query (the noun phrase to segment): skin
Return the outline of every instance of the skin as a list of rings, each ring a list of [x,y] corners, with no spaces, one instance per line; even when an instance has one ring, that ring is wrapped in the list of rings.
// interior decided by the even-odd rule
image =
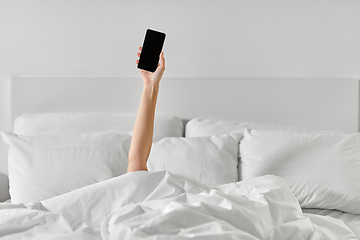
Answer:
[[[147,172],[147,165],[146,165],[148,157],[149,156],[152,144],[154,123],[155,111],[157,99],[159,88],[159,84],[165,70],[165,63],[164,54],[163,51],[160,55],[160,60],[157,68],[154,73],[144,70],[140,70],[141,77],[144,83],[143,90],[137,115],[133,131],[132,139],[128,157],[129,163],[127,172],[131,172],[135,171],[146,170]],[[140,58],[142,47],[139,47],[139,51],[136,55]],[[139,60],[135,63],[138,64]]]

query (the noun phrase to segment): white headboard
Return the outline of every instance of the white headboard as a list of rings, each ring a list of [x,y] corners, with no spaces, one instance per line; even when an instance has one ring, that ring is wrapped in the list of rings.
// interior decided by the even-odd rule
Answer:
[[[359,79],[353,79],[173,79],[165,77],[161,83],[158,101],[157,112],[173,114],[184,119],[199,117],[267,123],[327,130],[339,130],[347,132],[356,132],[359,128]],[[137,110],[142,90],[142,82],[140,78],[136,79],[64,78],[13,78],[12,83],[12,121],[18,116],[25,113],[64,112],[136,112]]]

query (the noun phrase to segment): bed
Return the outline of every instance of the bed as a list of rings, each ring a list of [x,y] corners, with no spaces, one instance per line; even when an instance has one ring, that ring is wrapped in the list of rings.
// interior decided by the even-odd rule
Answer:
[[[331,101],[341,101],[357,113],[353,115],[334,105],[332,111],[343,111],[342,122],[335,120],[327,126],[314,126],[324,119],[311,122],[288,119],[286,123],[274,120],[283,106],[272,105],[275,114],[256,122],[257,110],[248,116],[251,121],[241,121],[242,114],[232,117],[234,106],[228,103],[240,97],[230,95],[223,102],[229,106],[229,115],[224,114],[224,109],[219,105],[204,109],[205,118],[183,113],[195,111],[198,107],[189,105],[178,110],[180,117],[167,110],[168,106],[160,105],[155,118],[154,142],[148,162],[149,172],[126,173],[127,159],[133,125],[136,115],[125,108],[116,112],[111,108],[117,105],[110,95],[111,101],[95,99],[95,109],[89,109],[89,99],[75,99],[76,94],[84,90],[83,79],[77,84],[74,80],[74,96],[63,102],[56,104],[58,97],[53,97],[52,88],[63,89],[56,92],[61,96],[65,96],[67,81],[53,80],[44,93],[28,89],[46,85],[44,79],[14,79],[12,91],[14,128],[12,132],[2,132],[2,138],[9,148],[9,172],[11,201],[0,204],[0,237],[4,239],[18,239],[22,237],[29,239],[336,239],[360,239],[360,151],[359,146],[360,136],[357,132],[358,102],[358,80],[348,80],[343,94],[336,81],[329,81],[334,85],[323,94],[331,96],[335,87],[342,98]],[[327,81],[321,80],[311,84],[314,96],[318,94],[314,85],[319,86],[318,91],[325,91],[319,87]],[[274,80],[269,86],[278,89],[285,82]],[[301,113],[301,103],[293,98],[292,105]],[[271,101],[277,102],[285,96],[277,96]],[[190,102],[197,98],[189,93]],[[246,88],[253,88],[252,84],[246,83]],[[325,109],[319,116],[326,115]],[[246,112],[252,109],[244,107]]]

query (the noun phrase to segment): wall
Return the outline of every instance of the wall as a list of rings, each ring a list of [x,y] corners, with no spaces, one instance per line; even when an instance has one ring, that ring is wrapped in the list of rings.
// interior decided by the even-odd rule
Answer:
[[[175,78],[360,78],[360,1],[354,0],[315,0],[292,1],[287,0],[217,1],[197,0],[163,1],[65,0],[42,1],[38,0],[0,0],[0,130],[11,131],[10,94],[10,78],[15,77],[115,77],[119,78],[138,77],[138,72],[135,65],[137,47],[141,45],[146,28],[153,28],[167,33],[167,39],[164,47],[167,69],[164,77]],[[6,147],[0,144],[0,164],[6,157]]]

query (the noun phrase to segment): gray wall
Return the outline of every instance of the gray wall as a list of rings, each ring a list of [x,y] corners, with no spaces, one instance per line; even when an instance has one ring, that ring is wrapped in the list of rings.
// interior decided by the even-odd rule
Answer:
[[[11,131],[10,98],[10,78],[15,77],[113,77],[120,78],[139,77],[135,64],[137,47],[141,45],[146,28],[157,29],[168,33],[164,49],[167,63],[165,77],[174,78],[360,78],[360,1],[352,0],[340,0],[316,1],[312,0],[292,1],[286,0],[218,1],[198,0],[164,1],[66,0],[41,1],[37,0],[0,0],[0,130]],[[6,157],[6,147],[0,144],[0,158]]]

